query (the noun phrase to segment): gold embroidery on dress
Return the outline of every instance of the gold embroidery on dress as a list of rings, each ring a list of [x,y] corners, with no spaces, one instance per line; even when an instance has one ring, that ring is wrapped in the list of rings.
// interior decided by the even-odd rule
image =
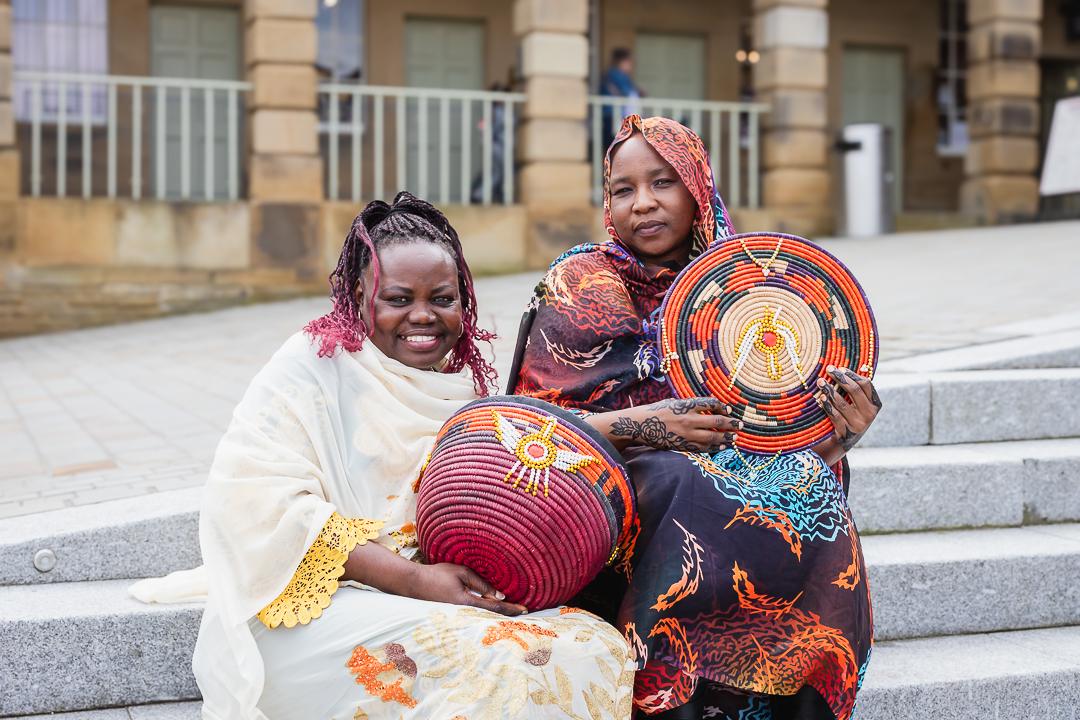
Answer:
[[[256,615],[269,628],[274,628],[283,623],[290,628],[298,624],[308,624],[312,618],[319,618],[323,609],[329,606],[332,594],[337,590],[338,580],[344,573],[344,566],[350,552],[357,546],[377,537],[384,522],[359,519],[347,519],[334,512],[323,528],[319,536],[308,550],[285,590],[272,602]]]

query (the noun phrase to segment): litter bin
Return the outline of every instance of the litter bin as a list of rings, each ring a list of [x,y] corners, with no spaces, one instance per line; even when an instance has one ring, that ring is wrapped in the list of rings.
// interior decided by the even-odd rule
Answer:
[[[846,235],[853,237],[869,237],[893,231],[894,211],[893,203],[895,178],[893,168],[891,129],[883,124],[865,123],[844,126],[841,139],[836,148],[843,153]]]

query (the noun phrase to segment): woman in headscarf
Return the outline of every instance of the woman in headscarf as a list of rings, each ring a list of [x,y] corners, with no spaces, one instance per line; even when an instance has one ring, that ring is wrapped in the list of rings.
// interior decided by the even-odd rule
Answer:
[[[588,587],[579,602],[615,623],[630,643],[638,667],[633,702],[641,712],[657,718],[850,718],[872,646],[872,616],[861,548],[842,484],[843,456],[865,432],[881,404],[869,380],[844,369],[826,368],[836,385],[819,380],[816,399],[833,421],[836,435],[808,451],[751,460],[731,447],[742,424],[715,398],[675,399],[662,372],[655,342],[657,310],[679,270],[715,242],[731,234],[731,224],[714,185],[707,154],[699,138],[674,120],[628,116],[608,152],[605,164],[607,242],[576,247],[554,262],[525,313],[509,388],[577,411],[624,452],[637,494],[638,525],[613,566]]]
[[[332,277],[334,310],[289,339],[252,381],[216,454],[205,489],[199,532],[205,569],[138,584],[131,592],[144,601],[167,601],[209,593],[192,667],[203,695],[203,716],[211,720],[488,719],[507,717],[628,719],[634,669],[625,641],[612,626],[580,610],[562,607],[520,617],[526,608],[509,603],[471,570],[454,564],[417,564],[415,480],[442,424],[466,403],[487,392],[495,376],[475,344],[492,336],[476,327],[476,302],[470,274],[454,229],[434,207],[402,192],[392,206],[372,202],[354,222]]]

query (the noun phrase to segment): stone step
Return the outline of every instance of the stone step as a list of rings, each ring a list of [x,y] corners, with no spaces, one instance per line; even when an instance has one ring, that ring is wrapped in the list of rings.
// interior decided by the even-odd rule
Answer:
[[[156,576],[201,564],[198,533],[198,516],[202,493],[202,487],[157,493],[0,520],[0,586],[45,583],[56,583]],[[52,554],[53,568],[46,570],[50,561],[48,553]]]
[[[874,613],[875,637],[884,640],[963,634],[1080,624],[1080,524],[1057,524],[1025,527],[882,535],[862,537]]]
[[[130,579],[92,582],[35,584],[0,588],[0,688],[0,716],[36,714],[200,698],[191,669],[191,660],[203,608],[203,604],[145,605],[126,594]]]
[[[130,579],[91,582],[24,585],[0,588],[0,688],[0,716],[137,704],[199,697],[189,666],[202,612],[202,604],[145,605],[126,595]],[[1080,587],[1074,579],[1080,575],[1080,523],[1028,527],[870,536],[863,539],[874,609],[876,638],[885,640],[978,633],[1080,624]]]
[[[856,448],[849,456],[852,472],[849,500],[856,523],[861,533],[901,532],[984,526],[1008,526],[1052,522],[1080,521],[1080,439],[1027,441],[891,448]]]
[[[1080,626],[876,643],[852,720],[926,720],[932,718],[948,718],[952,720],[985,720],[989,718],[1009,718],[1013,720],[1075,720],[1080,699]]]
[[[175,702],[140,705],[126,707],[84,711],[78,711],[44,715],[27,715],[9,719],[11,720],[44,720],[49,717],[58,720],[202,720],[202,701],[190,701],[188,702]]]
[[[889,447],[932,444],[939,445],[970,443],[1080,437],[1080,368],[966,371],[921,374],[881,373],[874,379],[883,403],[879,417],[860,443],[861,447]]]
[[[925,373],[970,370],[1052,368],[1080,368],[1080,329],[1073,328],[1059,332],[1053,332],[1039,335],[1013,338],[881,362],[878,371],[890,373],[899,372]]]

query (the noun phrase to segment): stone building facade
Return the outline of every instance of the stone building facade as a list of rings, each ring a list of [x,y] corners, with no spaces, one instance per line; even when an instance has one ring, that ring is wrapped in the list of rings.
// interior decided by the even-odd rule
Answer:
[[[444,205],[464,239],[471,263],[481,273],[541,268],[571,245],[604,236],[593,193],[590,106],[615,48],[627,48],[635,57],[634,77],[647,98],[768,104],[759,132],[737,140],[760,144],[760,207],[733,207],[737,229],[786,231],[813,237],[843,232],[842,176],[837,134],[850,121],[892,125],[896,156],[898,229],[1005,223],[1080,212],[1080,202],[1039,199],[1037,180],[1054,100],[1080,91],[1080,10],[1058,0],[701,0],[323,0],[77,0],[80,17],[47,16],[48,0],[0,0],[0,336],[100,323],[322,290],[348,224],[369,197],[330,197],[325,82],[521,92],[513,126],[513,198]],[[101,104],[69,118],[64,154],[57,158],[60,121],[50,115],[34,130],[25,73],[98,73],[135,78],[176,74],[178,66],[195,76],[248,82],[239,100],[239,192],[206,202],[150,193],[159,164],[151,142],[162,127],[149,94],[140,160],[127,138],[137,130],[131,97],[120,95],[115,124]],[[61,25],[100,59],[93,67],[42,40],[47,24]],[[369,162],[379,136],[387,146],[399,141],[389,119],[385,137],[364,118],[361,145],[349,151]],[[104,166],[113,126],[122,138],[114,165]],[[79,165],[83,152],[97,157],[88,171]],[[438,98],[428,108],[437,124]],[[82,100],[94,104],[93,85]],[[60,172],[67,194],[57,192]]]

